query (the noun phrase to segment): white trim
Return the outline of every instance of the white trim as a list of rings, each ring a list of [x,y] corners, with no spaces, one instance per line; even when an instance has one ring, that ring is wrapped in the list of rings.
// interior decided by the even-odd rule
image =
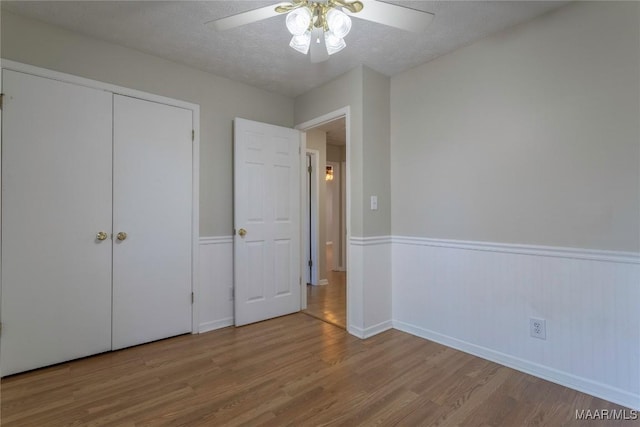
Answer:
[[[325,286],[329,284],[328,279],[319,279],[318,284],[320,286]]]
[[[225,244],[232,244],[233,242],[233,236],[212,236],[208,237],[200,237],[199,241],[201,246],[202,245]]]
[[[394,320],[392,328],[447,346],[520,371],[573,389],[631,408],[640,409],[640,396],[602,383],[573,375],[519,358],[484,347],[403,322]]]
[[[319,207],[320,203],[319,196],[319,186],[320,154],[319,150],[306,148],[305,153],[305,171],[306,169],[306,156],[310,156],[312,170],[310,178],[306,171],[304,176],[310,179],[311,195],[309,195],[307,183],[307,179],[304,180],[305,185],[303,201],[305,209],[303,211],[305,215],[304,221],[304,236],[308,238],[310,230],[311,238],[310,244],[306,239],[301,239],[301,244],[306,243],[304,249],[301,253],[306,255],[303,264],[305,273],[303,278],[308,275],[309,271],[308,261],[311,260],[312,264],[311,269],[311,274],[306,283],[313,285],[320,285],[319,273],[318,269],[319,263]],[[309,216],[311,216],[311,221],[309,225]],[[306,286],[303,290],[306,295]],[[310,253],[308,253],[309,247],[311,247]],[[310,209],[308,202],[310,198]]]
[[[562,258],[633,264],[640,264],[640,253],[634,252],[610,251],[604,250],[586,249],[518,244],[497,243],[487,242],[453,240],[403,236],[391,236],[392,243],[397,244],[440,247],[480,251],[484,251],[560,258]],[[367,239],[375,240],[379,238],[352,238],[352,244],[371,244]]]
[[[368,327],[364,329],[364,337],[365,339],[381,333],[388,330],[393,328],[393,320],[387,320],[372,326]]]
[[[361,339],[366,339],[388,330],[394,328],[394,324],[392,320],[388,320],[366,328],[361,328],[351,325],[346,330],[351,334]]]
[[[306,131],[343,117],[347,118],[346,125],[348,126],[350,115],[350,108],[351,107],[348,106],[338,109],[311,120],[302,123],[295,126],[294,128],[302,131]],[[347,140],[349,138],[350,134],[347,127]],[[347,148],[349,146],[348,141],[346,144]]]
[[[192,111],[192,123],[194,134],[192,145],[192,256],[191,270],[192,289],[196,302],[199,294],[199,203],[200,151],[200,106],[196,104],[153,94],[128,88],[51,70],[6,59],[0,59],[0,70],[6,69],[77,85],[105,91],[115,94],[137,98],[148,101],[160,103]],[[197,334],[199,330],[198,316],[199,316],[198,303],[193,303],[192,308],[192,333]]]
[[[204,333],[234,325],[234,318],[232,317],[222,319],[214,321],[206,322],[199,325],[200,333]]]
[[[389,244],[393,243],[392,236],[375,236],[371,237],[350,237],[350,245],[363,246],[371,246],[378,245]]]
[[[186,105],[192,105],[192,124],[193,128],[192,155],[192,290],[194,297],[194,301],[192,305],[192,334],[199,334],[199,304],[196,302],[199,296],[200,286],[199,273],[200,269],[199,264],[199,225],[200,221],[199,212],[199,201],[200,189],[199,185],[200,175],[200,109],[199,105],[193,104],[184,104],[186,109]]]
[[[299,195],[300,213],[301,217],[299,223],[299,249],[301,254],[306,252],[307,243],[306,230],[306,218],[308,218],[308,209],[306,197],[306,186],[302,183],[306,183],[307,169],[306,159],[307,153],[307,142],[306,133],[301,131],[300,134],[300,153],[299,157],[300,171],[300,178],[301,182]],[[305,278],[306,274],[302,274],[308,266],[305,257],[300,256],[299,268],[300,284],[300,310],[305,310],[307,307],[307,284]]]

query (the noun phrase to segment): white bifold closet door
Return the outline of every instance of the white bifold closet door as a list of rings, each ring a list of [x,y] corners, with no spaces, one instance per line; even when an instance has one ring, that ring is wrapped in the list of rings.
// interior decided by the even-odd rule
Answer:
[[[2,288],[0,352],[0,374],[4,376],[102,352],[152,341],[192,331],[192,111],[185,109],[13,71],[3,70],[2,175]]]
[[[0,350],[1,375],[6,375],[110,350],[111,346],[111,293],[112,243],[110,239],[97,240],[97,232],[111,233],[112,212],[112,94],[102,91],[11,71],[2,70],[4,98],[2,130],[2,332]]]
[[[192,111],[180,108],[114,94],[114,158],[113,162],[114,180],[113,230],[114,236],[113,271],[113,350],[192,331],[191,271],[192,249]],[[118,240],[117,235],[121,232],[127,233],[126,240]]]

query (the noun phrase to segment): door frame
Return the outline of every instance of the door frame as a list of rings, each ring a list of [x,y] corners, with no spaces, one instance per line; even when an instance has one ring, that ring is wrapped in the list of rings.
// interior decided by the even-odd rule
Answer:
[[[343,212],[344,208],[342,200],[343,166],[343,162],[326,161],[327,165],[333,167],[334,182],[338,185],[334,187],[338,190],[332,194],[332,199],[331,222],[332,226],[330,232],[332,246],[333,258],[332,266],[326,266],[334,271],[345,271],[341,256],[345,250],[344,246],[343,235],[341,232],[343,225]],[[332,203],[337,200],[337,203]]]
[[[191,269],[191,286],[194,297],[192,307],[192,334],[199,334],[199,311],[197,302],[199,294],[199,210],[200,142],[200,105],[128,88],[51,70],[6,59],[0,57],[0,72],[5,69],[59,81],[106,91],[112,93],[177,107],[192,111],[192,125],[193,129],[192,150],[192,209],[191,218],[192,222]],[[0,298],[1,298],[2,283],[0,281]],[[0,180],[2,174],[0,161]],[[0,146],[2,141],[0,131]],[[0,270],[0,280],[2,276]]]
[[[346,157],[344,175],[346,192],[345,190],[346,206],[345,233],[346,268],[347,272],[346,279],[346,292],[347,296],[346,309],[347,327],[349,317],[351,298],[349,297],[350,291],[350,274],[349,276],[351,258],[350,254],[351,208],[351,179],[350,175],[351,141],[351,119],[350,106],[346,106],[338,109],[299,124],[293,127],[303,132],[302,141],[302,152],[306,154],[306,131],[343,117],[345,118],[345,145]],[[306,213],[306,207],[307,193],[306,186],[302,185],[303,188],[301,200],[302,208],[301,212]],[[307,295],[305,291],[301,293],[301,309],[306,309],[307,305]],[[302,183],[306,182],[306,166],[303,166],[300,179]],[[301,244],[308,246],[307,238],[303,230],[301,234]]]
[[[318,245],[319,239],[319,224],[318,220],[319,210],[319,173],[320,169],[319,162],[320,154],[318,150],[310,149],[307,148],[304,153],[310,157],[312,170],[310,178],[311,194],[309,194],[308,186],[305,186],[305,197],[304,201],[305,209],[302,213],[305,215],[304,220],[305,225],[303,233],[305,237],[310,237],[311,241],[305,240],[305,248],[304,252],[306,256],[303,264],[307,273],[309,270],[308,261],[312,260],[311,276],[307,282],[303,279],[303,284],[319,285],[319,273],[318,269],[319,261]],[[305,286],[302,291],[306,290]],[[311,250],[309,254],[309,247]]]

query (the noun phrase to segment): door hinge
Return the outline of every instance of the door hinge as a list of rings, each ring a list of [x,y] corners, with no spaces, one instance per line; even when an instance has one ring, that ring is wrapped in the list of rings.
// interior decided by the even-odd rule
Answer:
[[[195,130],[192,129],[192,141],[196,140],[195,139]]]
[[[4,94],[2,93],[0,93],[0,110],[4,109],[3,108],[3,104]]]
[[[311,267],[313,266],[313,264],[312,260],[309,260],[308,262],[308,266]]]
[[[0,323],[0,333],[1,335],[2,327],[2,323]]]
[[[233,231],[233,235],[236,235],[236,230],[234,227]]]
[[[191,292],[191,303],[193,304],[195,299],[194,292]]]
[[[308,172],[311,173],[312,173],[312,166],[308,166]]]

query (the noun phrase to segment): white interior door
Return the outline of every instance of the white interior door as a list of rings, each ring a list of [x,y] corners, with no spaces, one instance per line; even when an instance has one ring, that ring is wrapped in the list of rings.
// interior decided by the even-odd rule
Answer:
[[[109,350],[111,345],[111,239],[97,240],[97,233],[103,231],[107,237],[111,232],[112,178],[112,104],[111,93],[12,71],[2,70],[4,98],[2,137],[2,281],[0,371],[3,376]]]
[[[234,165],[234,219],[236,231],[234,239],[235,325],[239,326],[299,311],[301,282],[300,261],[300,221],[301,191],[300,146],[301,136],[300,131],[236,118],[235,122]]]
[[[114,94],[114,152],[113,167],[114,173],[113,236],[113,350],[176,335],[191,331],[192,297],[191,261],[192,257],[192,111],[162,104]],[[118,233],[126,233],[126,237],[123,241],[118,239]]]

